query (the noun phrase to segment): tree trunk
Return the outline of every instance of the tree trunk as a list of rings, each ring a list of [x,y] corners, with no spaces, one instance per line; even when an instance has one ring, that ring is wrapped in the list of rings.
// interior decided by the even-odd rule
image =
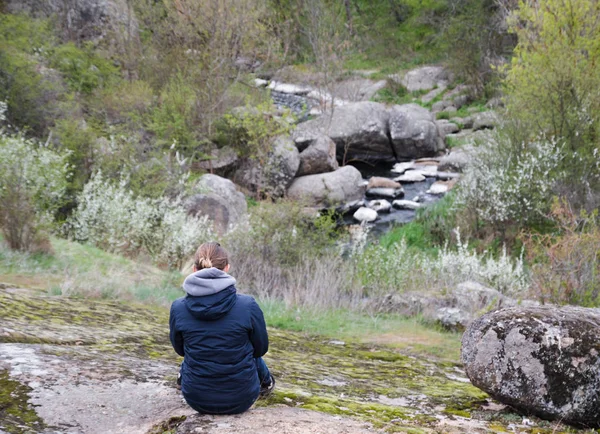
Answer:
[[[351,7],[350,0],[343,0],[344,2],[345,9],[346,13],[347,25],[349,29],[350,34],[352,35],[354,34],[353,23]]]

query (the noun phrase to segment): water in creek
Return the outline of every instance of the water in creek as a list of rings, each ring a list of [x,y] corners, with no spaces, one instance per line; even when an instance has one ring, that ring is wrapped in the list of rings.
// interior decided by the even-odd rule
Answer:
[[[380,212],[376,221],[367,225],[370,227],[370,236],[378,238],[387,232],[395,226],[407,223],[415,218],[416,211],[412,210],[404,210],[392,208],[389,213]],[[436,180],[434,177],[427,177],[425,181],[413,183],[402,183],[405,194],[402,199],[411,200],[418,198],[418,202],[424,206],[436,202],[442,196],[425,193]],[[368,181],[372,176],[382,177],[390,179],[398,178],[399,174],[391,171],[395,163],[380,163],[373,165],[362,163],[352,163],[361,173],[364,179]],[[349,225],[358,223],[352,216],[353,213],[348,213],[344,218],[344,223]],[[383,197],[369,197],[364,198],[366,202],[377,199],[386,199],[392,204],[393,200]]]

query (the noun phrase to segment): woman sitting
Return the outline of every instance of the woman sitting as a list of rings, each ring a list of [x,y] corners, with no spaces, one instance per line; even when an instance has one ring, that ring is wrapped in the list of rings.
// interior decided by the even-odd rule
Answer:
[[[259,396],[266,396],[272,392],[275,382],[262,358],[268,349],[268,337],[263,313],[253,297],[237,294],[236,280],[228,274],[230,268],[227,253],[217,242],[201,244],[195,255],[193,271],[184,281],[183,288],[187,295],[174,301],[170,313],[170,340],[176,352],[184,358],[180,374],[181,391],[187,403],[197,412],[211,414],[237,414],[248,410]]]

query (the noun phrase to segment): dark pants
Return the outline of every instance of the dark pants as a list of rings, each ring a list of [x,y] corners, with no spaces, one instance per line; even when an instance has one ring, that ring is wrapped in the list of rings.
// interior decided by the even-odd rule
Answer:
[[[265,386],[269,384],[270,383],[271,375],[268,368],[266,364],[262,358],[256,358],[255,361],[257,369],[259,380],[261,386]]]
[[[193,409],[202,414],[238,414],[247,411],[254,403],[256,399],[252,399],[233,408],[229,407],[222,407],[204,408],[194,405],[188,401],[188,403]],[[261,387],[266,386],[270,384],[271,376],[270,372],[266,364],[262,358],[256,358],[255,361],[259,380]]]

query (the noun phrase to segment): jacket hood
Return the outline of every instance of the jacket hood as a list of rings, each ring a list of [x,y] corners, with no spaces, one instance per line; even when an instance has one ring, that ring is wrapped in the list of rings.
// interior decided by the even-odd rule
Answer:
[[[221,270],[214,268],[209,268],[198,271],[188,276],[184,282],[183,287],[188,295],[185,299],[185,304],[187,308],[193,316],[199,319],[212,321],[220,318],[230,311],[237,301],[237,292],[235,287],[236,279]]]
[[[237,292],[235,286],[231,286],[215,294],[203,296],[186,296],[185,301],[186,309],[196,318],[201,320],[210,321],[216,320],[227,314],[237,302]]]
[[[214,268],[202,269],[188,276],[183,283],[183,288],[188,295],[195,296],[203,296],[215,294],[233,285],[236,283],[236,279],[223,271],[213,267]]]

